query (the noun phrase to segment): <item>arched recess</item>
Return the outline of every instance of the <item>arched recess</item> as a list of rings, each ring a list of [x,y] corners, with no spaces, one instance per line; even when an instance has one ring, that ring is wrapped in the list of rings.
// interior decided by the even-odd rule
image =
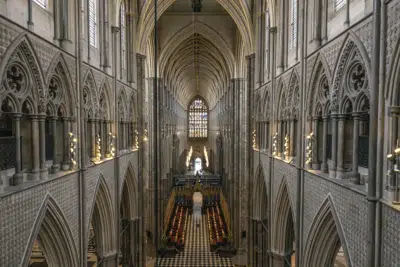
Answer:
[[[125,174],[122,183],[122,188],[120,203],[120,209],[121,227],[120,231],[121,239],[120,238],[121,243],[119,244],[122,257],[121,258],[121,262],[123,266],[137,266],[139,258],[139,252],[140,236],[139,232],[141,229],[139,228],[138,211],[138,197],[137,182],[132,165],[129,163]]]
[[[20,266],[29,266],[31,254],[35,241],[39,243],[40,248],[43,253],[46,260],[47,266],[52,267],[67,266],[76,267],[79,265],[78,258],[78,253],[72,233],[62,211],[54,199],[48,193],[44,199],[37,217],[23,257]]]
[[[340,262],[347,267],[351,267],[352,263],[349,257],[346,240],[339,220],[337,215],[333,201],[330,195],[329,195],[322,204],[312,224],[306,244],[304,253],[303,266],[320,266],[333,267],[337,258],[338,252],[343,249],[345,260],[345,262]]]
[[[348,89],[344,79],[349,75],[347,72],[352,70],[351,66],[356,62],[362,65],[364,73],[365,81],[363,85],[364,89],[368,89],[369,87],[368,83],[370,75],[370,62],[367,51],[357,36],[353,32],[349,32],[346,37],[337,59],[334,72],[334,76],[332,81],[331,100],[331,106],[332,112],[338,112],[340,103],[346,92],[345,90]]]
[[[44,80],[42,70],[42,68],[31,42],[26,33],[22,33],[9,45],[2,57],[0,64],[0,76],[4,81],[8,81],[10,94],[15,94],[22,104],[29,95],[35,102],[34,108],[38,107],[38,111],[35,111],[35,115],[37,112],[41,113],[45,112],[46,92],[44,88]],[[20,86],[11,86],[15,81],[15,77]],[[4,89],[8,89],[5,85]]]
[[[120,195],[121,209],[125,209],[121,212],[125,217],[130,219],[134,219],[138,217],[138,196],[137,179],[132,166],[131,163],[129,163],[125,174],[123,178],[122,185],[120,189]]]
[[[259,165],[256,173],[253,190],[253,218],[258,219],[266,219],[267,196],[267,190],[265,178],[262,166],[260,165]]]
[[[64,98],[67,103],[64,103],[68,106],[67,113],[68,116],[74,116],[75,112],[74,111],[77,101],[76,92],[74,86],[74,82],[71,77],[68,66],[62,53],[60,51],[52,60],[50,64],[47,72],[45,81],[46,81],[47,88],[50,83],[53,76],[55,75],[59,76],[62,80],[64,84],[66,96]],[[48,92],[47,94],[48,98],[49,96]]]
[[[259,165],[256,172],[253,189],[253,199],[252,203],[253,207],[252,216],[252,247],[253,247],[251,256],[253,265],[251,266],[259,267],[268,266],[268,224],[267,220],[268,212],[268,205],[267,190],[266,181],[264,175],[263,169],[261,165]]]
[[[400,40],[399,40],[396,46],[393,58],[391,63],[390,68],[387,84],[385,92],[385,97],[388,102],[389,106],[399,106],[400,104],[400,89],[399,91],[400,83],[400,74],[399,76],[400,70]]]
[[[307,105],[307,109],[306,114],[309,116],[313,116],[313,113],[315,113],[318,97],[319,81],[321,76],[325,76],[327,80],[327,85],[329,89],[332,79],[332,75],[326,60],[322,53],[318,53],[317,57],[314,64],[308,84],[308,91],[306,99]],[[327,100],[330,101],[330,93],[328,90]]]
[[[104,177],[100,174],[96,188],[94,202],[91,211],[91,215],[88,226],[88,242],[89,252],[94,251],[98,261],[104,259],[104,257],[117,252],[115,234],[115,215],[111,199],[112,199]]]
[[[284,266],[292,266],[293,263],[292,256],[294,252],[295,232],[294,221],[295,215],[292,208],[287,182],[285,177],[283,177],[280,185],[275,204],[274,213],[273,211],[274,216],[272,232],[273,233],[272,248],[274,254],[279,255],[278,259],[284,261]]]

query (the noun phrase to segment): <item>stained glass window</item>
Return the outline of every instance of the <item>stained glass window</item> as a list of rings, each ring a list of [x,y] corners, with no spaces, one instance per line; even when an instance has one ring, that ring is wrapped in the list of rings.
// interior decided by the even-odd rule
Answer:
[[[125,69],[125,50],[126,52],[125,43],[125,30],[126,26],[125,19],[125,7],[124,3],[121,4],[120,15],[120,31],[121,29],[120,36],[120,46],[121,52],[120,50],[121,56],[121,68],[124,69]]]
[[[89,0],[89,41],[92,46],[96,47],[97,43],[96,37],[97,25],[97,12],[96,1],[98,0]]]
[[[199,97],[194,100],[191,103],[189,107],[189,138],[207,138],[208,128],[208,108],[204,100]]]
[[[36,3],[43,8],[47,8],[47,0],[34,0],[35,4]]]

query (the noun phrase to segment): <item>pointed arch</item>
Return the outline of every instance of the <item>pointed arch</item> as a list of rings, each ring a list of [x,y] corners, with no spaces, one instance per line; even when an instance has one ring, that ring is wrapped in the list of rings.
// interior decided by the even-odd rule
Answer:
[[[111,87],[107,79],[108,78],[104,78],[101,84],[99,92],[99,103],[98,107],[99,111],[99,114],[104,116],[107,120],[111,119],[113,113],[113,109],[111,107],[111,95],[110,97],[111,91]]]
[[[400,40],[399,40],[396,46],[393,59],[391,63],[390,68],[388,79],[388,80],[385,92],[385,98],[387,99],[390,106],[399,106],[400,104],[400,74],[399,76],[400,70]]]
[[[88,234],[88,239],[89,241],[90,225],[91,221],[94,230],[96,243],[96,249],[97,255],[101,257],[105,254],[115,251],[116,247],[114,233],[115,225],[114,221],[115,215],[113,207],[110,193],[106,182],[103,176],[101,174],[97,183],[95,192],[95,196],[90,213],[90,220],[88,220],[87,232]]]
[[[319,92],[318,91],[320,88],[319,83],[324,75],[327,81],[327,85],[330,90],[331,86],[332,80],[332,75],[331,73],[325,57],[322,53],[319,52],[313,67],[310,78],[308,84],[308,90],[306,99],[308,109],[306,110],[308,116],[312,116],[315,113],[316,109]],[[328,101],[330,97],[330,91],[328,95]]]
[[[46,195],[42,203],[26,246],[24,255],[21,262],[20,266],[28,266],[31,253],[35,240],[40,238],[41,248],[45,255],[49,267],[66,266],[77,267],[79,263],[78,260],[78,254],[75,242],[71,231],[63,213],[59,206],[49,193]]]
[[[50,83],[52,78],[56,75],[61,78],[61,81],[64,92],[63,93],[67,95],[64,97],[65,105],[67,106],[68,116],[74,116],[74,110],[77,100],[77,98],[74,83],[71,76],[69,69],[64,56],[62,52],[58,52],[53,58],[50,64],[47,72],[45,82],[46,80],[46,90],[48,90]],[[47,92],[46,95],[49,96],[49,92]]]
[[[121,207],[124,209],[123,203],[126,203],[125,210],[122,211],[124,215],[132,220],[138,217],[138,196],[137,179],[135,174],[131,163],[129,163],[122,181],[120,189],[120,197]]]
[[[84,103],[86,109],[90,109],[95,110],[97,109],[97,91],[98,93],[97,87],[92,70],[91,71],[90,67],[84,76],[83,81],[84,99],[85,97],[85,93],[89,94],[87,95],[88,99],[91,102]]]
[[[0,76],[4,81],[8,80],[3,76],[7,75],[7,70],[11,67],[20,68],[22,73],[26,75],[25,87],[27,91],[19,93],[19,98],[23,98],[30,94],[39,107],[39,112],[44,112],[46,97],[46,90],[44,90],[44,79],[42,71],[42,68],[32,44],[26,33],[22,33],[9,45],[0,62]]]
[[[262,209],[266,207],[267,205],[268,198],[267,197],[267,189],[266,182],[262,165],[258,165],[255,177],[254,176],[253,197],[253,219],[261,220],[266,219],[263,213]]]
[[[345,87],[344,82],[345,75],[350,63],[354,61],[353,58],[357,57],[359,62],[365,69],[365,76],[368,83],[370,75],[370,60],[368,56],[367,52],[364,46],[357,36],[351,31],[349,31],[344,41],[337,59],[334,72],[334,77],[332,81],[331,98],[331,108],[332,112],[338,112],[341,108],[340,109],[341,98],[344,94]]]
[[[330,194],[328,196],[322,204],[318,212],[313,221],[306,243],[304,254],[304,260],[303,262],[304,266],[333,266],[336,255],[341,246],[343,248],[348,267],[352,267],[352,263],[348,253],[347,244],[340,222],[338,218],[334,203]]]
[[[276,253],[283,254],[287,252],[292,251],[293,245],[293,241],[295,238],[295,232],[294,221],[295,215],[293,211],[287,184],[286,177],[282,177],[282,180],[278,192],[275,203],[274,216],[274,221],[273,242],[272,247]]]

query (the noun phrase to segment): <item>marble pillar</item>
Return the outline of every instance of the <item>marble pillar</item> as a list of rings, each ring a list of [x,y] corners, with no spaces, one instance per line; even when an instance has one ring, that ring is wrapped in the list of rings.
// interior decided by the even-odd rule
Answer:
[[[329,117],[327,116],[323,116],[323,127],[322,146],[322,150],[323,148],[322,154],[322,158],[321,171],[324,173],[328,173],[328,157],[327,153],[328,151],[327,147],[328,137],[328,121]]]
[[[337,156],[337,147],[338,127],[338,119],[337,114],[333,114],[331,115],[332,131],[332,162],[329,171],[329,177],[332,178],[336,178],[336,174]]]
[[[39,136],[40,156],[40,179],[47,179],[48,175],[48,170],[46,164],[46,134],[45,127],[46,119],[46,115],[40,115],[39,118]]]
[[[15,145],[16,152],[15,165],[15,173],[12,180],[12,185],[18,185],[22,183],[23,181],[22,165],[21,154],[21,132],[20,128],[21,114],[13,114],[14,129]]]
[[[58,140],[57,135],[58,137],[57,130],[57,117],[52,117],[51,120],[52,133],[53,141],[53,163],[51,169],[52,169],[52,173],[56,173],[58,172],[60,168],[59,161],[57,154],[58,150],[57,148],[58,144]]]
[[[32,144],[31,142],[32,148],[32,168],[29,174],[29,179],[32,180],[39,180],[40,178],[40,160],[39,139],[39,128],[38,117],[36,116],[31,116],[31,120],[32,140]]]
[[[345,147],[344,149],[345,141],[345,127],[346,115],[341,114],[338,118],[337,139],[337,157],[336,178],[339,179],[343,179],[345,176],[344,160],[345,152]]]
[[[66,171],[70,169],[70,160],[69,141],[70,123],[72,120],[72,119],[65,117],[62,118],[63,126],[63,160],[61,165],[61,169],[64,171]]]
[[[318,157],[318,146],[319,148],[318,139],[318,133],[319,117],[314,117],[312,120],[313,125],[314,141],[312,149],[312,169],[317,170],[319,170],[321,166]]]
[[[351,174],[350,181],[355,184],[360,184],[360,174],[358,171],[358,155],[359,145],[358,147],[359,139],[359,130],[360,118],[360,114],[356,113],[355,113],[351,116],[353,116],[353,135],[352,162],[352,170]]]

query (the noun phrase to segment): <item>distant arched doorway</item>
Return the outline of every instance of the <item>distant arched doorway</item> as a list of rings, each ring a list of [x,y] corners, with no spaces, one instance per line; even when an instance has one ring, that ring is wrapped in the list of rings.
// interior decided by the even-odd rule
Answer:
[[[196,158],[194,164],[194,170],[196,174],[198,172],[196,171],[201,171],[202,169],[202,162],[201,158]]]

